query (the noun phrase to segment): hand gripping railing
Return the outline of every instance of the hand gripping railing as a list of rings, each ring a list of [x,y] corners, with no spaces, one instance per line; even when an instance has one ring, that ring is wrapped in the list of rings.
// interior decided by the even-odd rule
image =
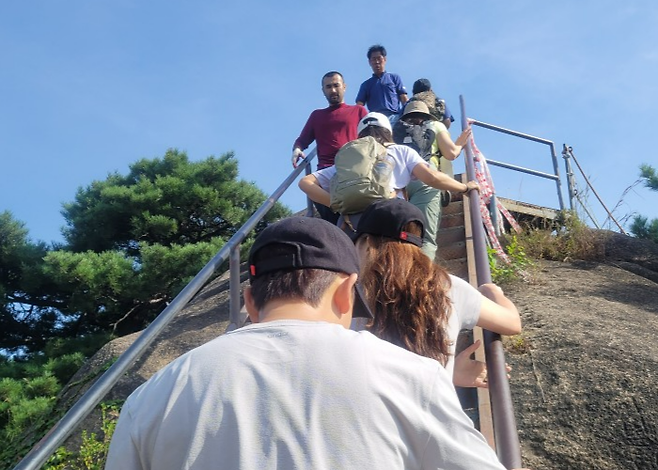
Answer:
[[[316,155],[315,148],[266,200],[246,222],[143,332],[139,336],[135,341],[119,358],[89,389],[71,408],[59,422],[32,449],[14,468],[14,470],[35,470],[41,467],[47,460],[103,398],[137,359],[141,357],[146,350],[173,319],[201,289],[221,265],[230,255],[231,279],[231,310],[235,307],[235,289],[237,289],[239,303],[239,270],[236,283],[234,270],[239,268],[239,246],[303,170],[310,169],[310,163]],[[231,322],[238,317],[231,311]]]
[[[483,333],[486,354],[488,385],[491,401],[496,449],[497,454],[502,464],[508,469],[521,467],[521,454],[513,407],[505,363],[504,353],[500,335],[484,329]],[[478,285],[491,282],[491,276],[487,252],[484,228],[481,217],[479,197],[471,191],[470,204],[472,224],[473,241]],[[468,180],[475,180],[475,171],[472,148],[470,142],[466,146],[465,164]],[[464,97],[460,95],[461,119],[462,130],[466,128],[468,124],[466,117]]]

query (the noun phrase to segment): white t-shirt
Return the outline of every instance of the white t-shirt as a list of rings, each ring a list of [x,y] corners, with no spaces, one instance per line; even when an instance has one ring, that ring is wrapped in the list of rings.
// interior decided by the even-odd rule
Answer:
[[[412,173],[416,165],[420,164],[429,165],[414,149],[407,146],[394,144],[387,147],[387,155],[388,159],[393,165],[393,171],[389,189],[391,192],[396,191],[398,197],[402,197],[401,190],[407,186],[412,181],[416,180]],[[320,186],[326,191],[330,192],[330,182],[336,172],[335,166],[331,166],[312,173],[316,178]]]
[[[448,320],[446,331],[447,336],[451,343],[450,350],[450,355],[445,367],[450,377],[452,377],[454,370],[454,358],[459,334],[462,329],[473,329],[477,324],[479,317],[482,304],[482,297],[481,293],[467,282],[453,275],[449,275],[451,280],[451,287],[448,294],[451,304],[451,311]],[[358,331],[365,329],[368,320],[361,318],[357,318],[352,321],[351,328]]]
[[[294,320],[283,320],[250,325],[226,334],[182,356],[161,370],[132,394],[124,405],[110,446],[106,470],[156,469],[160,470],[217,468],[255,470],[278,468],[287,469],[503,469],[495,454],[461,409],[449,376],[437,361],[416,355],[377,338],[367,332],[354,332],[335,324]]]
[[[447,333],[448,337],[452,343],[450,350],[451,354],[446,365],[446,368],[451,378],[454,370],[454,356],[456,349],[456,344],[460,330],[465,329],[473,329],[477,324],[482,306],[482,294],[474,287],[462,279],[452,275],[450,275],[452,285],[448,295],[451,300],[452,306],[452,310],[448,320]]]

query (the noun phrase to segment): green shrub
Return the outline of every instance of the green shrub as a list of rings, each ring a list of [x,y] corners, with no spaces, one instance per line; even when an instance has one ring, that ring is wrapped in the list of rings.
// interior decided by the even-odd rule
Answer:
[[[4,430],[5,437],[10,440],[16,439],[22,436],[30,427],[42,423],[48,416],[52,409],[54,398],[50,397],[37,397],[32,399],[24,398],[20,400],[9,409],[9,420]]]
[[[102,333],[90,334],[83,336],[72,338],[56,338],[48,341],[44,349],[45,356],[49,358],[56,358],[73,354],[80,353],[85,357],[90,357],[94,354],[105,344],[111,339],[111,333]]]
[[[53,374],[61,384],[66,384],[70,379],[80,368],[84,364],[85,356],[79,352],[68,354],[55,358],[50,358],[44,367],[46,371]]]
[[[529,340],[524,333],[520,333],[520,334],[508,337],[504,337],[503,342],[504,347],[506,351],[512,354],[524,354],[529,352],[532,348],[531,344]]]
[[[61,388],[59,381],[50,372],[45,372],[44,375],[26,381],[24,393],[27,398],[46,397],[55,397]]]
[[[17,401],[21,397],[23,396],[23,384],[21,381],[11,378],[4,378],[0,380],[0,402],[4,403],[5,402]]]
[[[120,402],[107,402],[101,404],[101,433],[87,432],[85,429],[82,433],[82,441],[79,451],[72,452],[63,447],[59,448],[44,467],[44,470],[62,470],[66,469],[77,470],[101,470],[104,468],[111,439],[115,429],[120,409]]]
[[[10,378],[4,378],[0,380],[0,431],[10,422],[10,411],[11,407],[19,402],[23,397],[23,390],[24,384],[20,381]]]
[[[26,379],[30,379],[42,376],[44,372],[42,358],[36,358],[23,364],[22,373],[22,378]]]
[[[523,246],[518,240],[517,236],[514,235],[509,238],[501,237],[504,249],[507,255],[509,262],[500,259],[493,248],[488,248],[489,263],[492,281],[498,284],[503,284],[511,282],[519,278],[527,278],[528,274],[527,269],[535,266],[527,255]]]

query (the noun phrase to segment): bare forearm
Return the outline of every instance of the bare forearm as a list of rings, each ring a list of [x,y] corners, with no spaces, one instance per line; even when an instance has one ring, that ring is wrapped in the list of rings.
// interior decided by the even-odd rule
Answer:
[[[447,190],[458,193],[466,192],[468,188],[466,184],[460,182],[439,171],[433,169],[424,165],[419,164],[414,168],[413,173],[418,179],[429,186],[436,188],[436,189]]]
[[[330,194],[317,184],[317,179],[312,175],[308,175],[300,180],[299,187],[302,191],[306,193],[309,198],[313,201],[324,205],[328,207],[330,206]]]
[[[478,289],[484,297],[478,325],[495,332],[502,334],[512,335],[521,333],[522,328],[521,319],[517,308],[511,300],[507,298],[501,289],[497,286],[493,284],[484,284]]]
[[[471,135],[471,129],[470,127],[463,131],[454,143],[448,132],[440,132],[437,136],[437,142],[442,155],[449,160],[454,160],[459,156]]]

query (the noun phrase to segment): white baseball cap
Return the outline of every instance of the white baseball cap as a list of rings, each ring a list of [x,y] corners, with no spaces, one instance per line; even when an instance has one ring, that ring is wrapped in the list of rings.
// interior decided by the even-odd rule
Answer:
[[[357,134],[360,134],[363,129],[370,126],[376,126],[381,127],[387,129],[392,133],[392,128],[389,120],[384,114],[376,112],[370,112],[360,120],[357,129]]]

